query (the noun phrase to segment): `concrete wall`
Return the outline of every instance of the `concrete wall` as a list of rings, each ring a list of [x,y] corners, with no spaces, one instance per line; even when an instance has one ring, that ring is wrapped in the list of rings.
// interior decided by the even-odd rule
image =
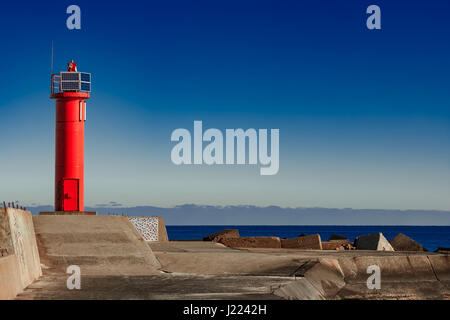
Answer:
[[[11,255],[0,257],[0,300],[4,300],[13,299],[19,293],[23,291],[22,283],[18,269],[18,260],[16,254],[11,254]]]
[[[368,256],[333,258],[323,258],[312,260],[297,270],[295,274],[298,280],[276,290],[275,294],[284,298],[297,300],[310,299],[318,300],[331,299],[450,299],[450,255],[405,255],[403,256]],[[370,275],[367,271],[367,266],[375,265],[380,268],[380,280],[381,288],[377,290],[372,290],[367,287],[367,280]]]
[[[34,229],[32,217],[30,212],[22,210],[10,208],[0,209],[0,225],[2,229],[0,236],[0,245],[8,248],[8,255],[0,257],[0,299],[12,299],[25,288],[42,275],[39,256]]]
[[[6,211],[2,208],[0,208],[0,256],[5,255],[7,255],[13,253],[12,240],[8,217]]]

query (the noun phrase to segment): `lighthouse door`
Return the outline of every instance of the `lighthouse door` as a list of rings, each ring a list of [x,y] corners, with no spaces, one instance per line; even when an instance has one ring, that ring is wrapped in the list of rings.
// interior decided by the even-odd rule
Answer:
[[[78,206],[79,190],[79,183],[78,179],[64,179],[63,182],[63,210],[66,211],[77,211],[79,210]]]

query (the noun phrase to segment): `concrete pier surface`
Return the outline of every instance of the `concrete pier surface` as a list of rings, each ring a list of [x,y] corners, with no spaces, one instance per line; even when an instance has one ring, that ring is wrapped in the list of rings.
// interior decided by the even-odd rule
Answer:
[[[200,299],[320,299],[450,299],[450,256],[445,254],[418,252],[340,251],[281,249],[232,249],[217,243],[202,241],[171,241],[147,244],[149,251],[140,250],[149,254],[150,264],[138,264],[115,274],[112,266],[106,274],[101,268],[89,268],[85,274],[81,265],[81,290],[67,290],[66,281],[70,275],[65,273],[59,264],[43,268],[44,275],[18,295],[16,299]],[[367,288],[368,265],[379,265],[381,272],[381,288],[373,290]],[[35,219],[36,232],[38,240],[44,233]],[[44,242],[38,241],[41,250]],[[104,260],[114,264],[114,259]],[[153,254],[157,262],[150,258]],[[60,254],[54,250],[54,255]],[[45,262],[45,256],[40,259]]]
[[[159,273],[160,264],[149,247],[127,217],[105,215],[101,216],[91,215],[40,215],[33,216],[33,220],[41,263],[54,272],[66,272],[68,266],[73,265],[79,266],[83,275],[150,275]]]

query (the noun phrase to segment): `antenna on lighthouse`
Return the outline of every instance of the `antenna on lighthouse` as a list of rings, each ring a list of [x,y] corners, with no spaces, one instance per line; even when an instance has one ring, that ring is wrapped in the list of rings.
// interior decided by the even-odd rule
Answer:
[[[53,74],[53,63],[54,47],[54,43],[52,39],[51,55],[51,74]]]

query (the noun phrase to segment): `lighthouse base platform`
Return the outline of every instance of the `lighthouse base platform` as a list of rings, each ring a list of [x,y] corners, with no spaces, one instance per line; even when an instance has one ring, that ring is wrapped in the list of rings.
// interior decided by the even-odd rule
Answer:
[[[97,215],[97,212],[93,211],[52,211],[50,212],[41,212],[38,214],[43,215]]]

